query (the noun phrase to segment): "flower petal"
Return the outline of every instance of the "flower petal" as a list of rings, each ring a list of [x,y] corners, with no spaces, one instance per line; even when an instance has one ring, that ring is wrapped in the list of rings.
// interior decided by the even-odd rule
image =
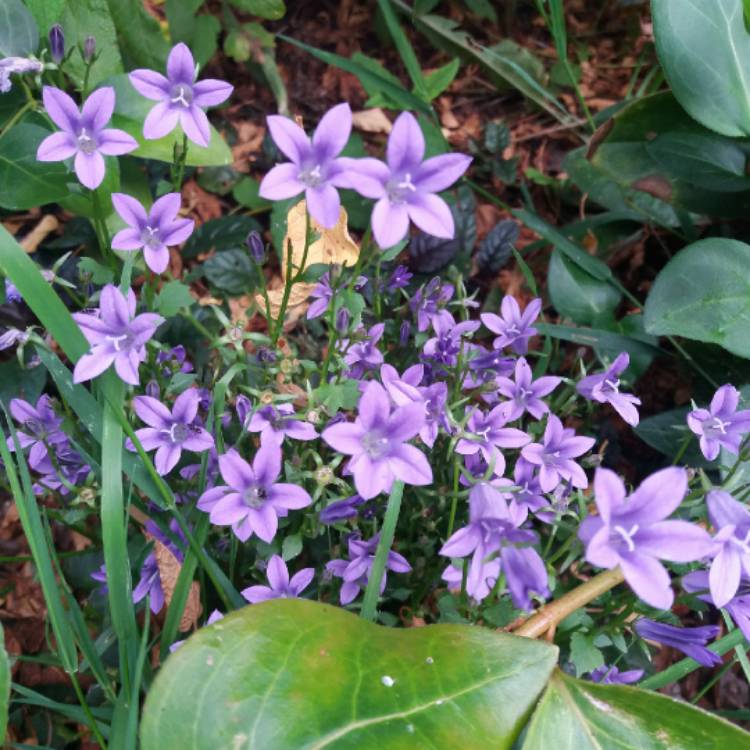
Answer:
[[[408,199],[407,208],[409,216],[416,226],[430,235],[441,238],[452,239],[455,234],[455,228],[453,216],[447,204],[441,198],[434,194],[417,192]]]
[[[88,154],[78,151],[75,157],[74,166],[77,177],[84,186],[93,190],[99,186],[104,179],[105,171],[105,164],[104,159],[100,153],[94,152]]]
[[[307,188],[305,194],[308,209],[312,217],[325,228],[331,228],[335,226],[339,219],[340,209],[340,199],[337,191],[332,185],[324,184],[316,188]]]
[[[275,166],[264,176],[259,188],[259,195],[268,200],[284,200],[296,196],[307,188],[298,178],[299,168],[295,163],[287,162]]]
[[[134,88],[143,96],[149,99],[159,101],[169,97],[170,86],[167,78],[161,74],[155,71],[147,69],[136,69],[129,74],[129,79]]]
[[[668,573],[664,566],[655,559],[646,555],[632,555],[621,558],[620,563],[626,581],[642,601],[658,609],[669,610],[673,604],[674,598]]]
[[[267,125],[274,142],[281,152],[297,165],[301,165],[311,152],[311,147],[309,139],[301,128],[289,118],[278,115],[267,116]]]
[[[230,84],[222,80],[214,79],[204,79],[194,84],[193,89],[193,103],[199,107],[205,108],[219,105],[229,98],[232,92],[234,87]]]
[[[168,429],[173,420],[171,412],[166,406],[156,399],[149,396],[137,396],[132,400],[133,408],[137,415],[145,424],[158,429]]]
[[[80,118],[80,114],[78,108],[72,98],[63,91],[57,88],[49,86],[44,86],[42,94],[44,106],[47,113],[52,120],[60,129],[69,133],[75,137],[79,126]]]
[[[131,196],[123,193],[113,193],[111,197],[114,208],[121,218],[131,227],[135,229],[142,230],[147,223],[147,213],[143,206],[138,200]]]
[[[180,111],[179,116],[180,123],[185,134],[191,141],[202,147],[207,148],[209,145],[211,137],[210,125],[205,112],[196,106],[192,106],[188,109],[184,109]]]
[[[409,224],[409,214],[404,204],[393,204],[385,197],[377,201],[374,207],[371,218],[374,237],[382,250],[392,247],[402,240],[407,235]]]
[[[468,168],[472,160],[469,156],[457,153],[439,155],[426,160],[421,164],[414,176],[414,183],[420,190],[430,193],[436,193],[445,190],[458,180]]]
[[[177,126],[179,119],[179,111],[170,105],[168,101],[160,101],[149,112],[144,121],[143,134],[145,138],[151,140],[158,139],[168,134]]]
[[[97,89],[91,93],[83,104],[81,112],[81,121],[84,126],[97,133],[105,127],[111,118],[114,110],[115,102],[115,91],[113,87],[109,86],[105,86]]]
[[[386,154],[388,166],[392,172],[399,172],[415,170],[424,157],[425,143],[424,136],[416,119],[410,112],[402,112],[395,121],[387,143]]]
[[[169,83],[173,85],[177,83],[192,84],[195,79],[196,69],[193,56],[186,44],[180,42],[173,47],[169,54],[167,62],[167,74],[169,79]]]
[[[126,154],[138,148],[138,143],[134,138],[124,131],[116,128],[106,128],[99,132],[98,145],[98,151],[103,154],[109,156],[117,156]]]
[[[343,103],[333,107],[327,111],[321,119],[312,137],[312,144],[318,163],[335,158],[344,148],[350,137],[352,126],[352,113],[348,103]]]
[[[77,144],[73,137],[66,131],[60,131],[47,136],[40,144],[38,148],[36,157],[38,161],[60,161],[73,157],[77,150]]]

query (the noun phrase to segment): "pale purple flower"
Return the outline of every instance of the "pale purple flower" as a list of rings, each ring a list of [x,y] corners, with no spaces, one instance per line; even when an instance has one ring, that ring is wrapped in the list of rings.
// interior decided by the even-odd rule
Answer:
[[[336,577],[342,578],[343,582],[340,592],[340,604],[346,605],[352,602],[367,585],[374,561],[380,536],[378,532],[367,541],[361,539],[360,535],[353,535],[349,538],[348,545],[349,560],[341,559],[334,559],[327,563],[326,571]],[[412,568],[406,559],[400,554],[390,550],[386,560],[386,564],[380,584],[380,595],[385,591],[388,570],[399,573],[409,573]]]
[[[223,103],[232,94],[233,86],[219,79],[208,79],[196,82],[196,66],[189,48],[183,43],[179,43],[170,50],[167,62],[167,77],[155,71],[147,69],[136,69],[129,74],[130,82],[141,95],[158,103],[151,109],[144,122],[143,134],[146,139],[157,139],[167,135],[180,123],[186,137],[201,147],[208,147],[211,138],[209,121],[203,109]]]
[[[314,302],[310,303],[306,315],[307,319],[314,319],[325,314],[333,297],[333,291],[330,285],[330,274],[327,272],[320,277],[317,284],[310,293],[310,297],[314,298]]]
[[[157,353],[156,362],[157,365],[162,365],[161,372],[164,377],[170,377],[176,373],[188,373],[194,370],[193,366],[187,359],[187,354],[184,345],[178,345],[168,350],[162,350]]]
[[[194,220],[178,218],[181,202],[181,195],[175,192],[167,194],[156,200],[148,214],[139,201],[128,195],[121,193],[112,193],[112,202],[117,212],[129,227],[118,231],[112,239],[112,247],[121,250],[134,251],[143,248],[146,265],[155,273],[160,274],[166,270],[169,260],[168,246],[181,244],[190,236],[194,228]]]
[[[358,507],[362,505],[366,502],[363,498],[356,494],[342,500],[336,501],[328,505],[321,511],[319,516],[320,522],[329,525],[337,522],[354,518],[358,515]]]
[[[137,396],[133,401],[133,408],[139,418],[149,426],[136,431],[136,435],[146,451],[156,450],[154,465],[159,475],[167,475],[179,461],[183,449],[195,452],[201,452],[211,449],[214,445],[213,438],[196,420],[200,398],[197,389],[187,389],[176,398],[172,410],[156,399],[148,396]],[[131,443],[128,447],[135,450]]]
[[[482,346],[470,342],[465,345],[469,368],[462,383],[462,389],[469,390],[486,386],[494,390],[484,390],[481,395],[486,402],[493,403],[498,403],[497,387],[494,382],[497,377],[508,377],[514,373],[516,362],[515,357],[508,357],[498,350],[488,350]]]
[[[405,265],[398,265],[392,272],[384,284],[384,288],[387,293],[393,293],[399,289],[407,287],[413,275]]]
[[[149,595],[151,613],[158,614],[164,605],[165,599],[158,565],[155,552],[152,550],[145,559],[141,568],[139,581],[132,593],[132,599],[135,604]],[[182,552],[168,536],[162,532],[150,518],[145,525],[146,532],[168,548],[179,562],[182,563],[184,556]],[[175,519],[169,522],[170,531],[184,543],[185,538]]]
[[[724,608],[742,631],[746,639],[750,640],[750,578],[742,576],[735,597],[725,604]],[[692,572],[682,578],[682,583],[685,591],[697,594],[699,599],[715,605],[709,590],[709,572],[700,570]]]
[[[499,488],[506,486],[515,486],[521,488],[516,491],[503,491],[504,498],[513,506],[517,506],[527,512],[536,512],[548,507],[549,503],[542,490],[538,477],[535,472],[535,466],[526,461],[522,456],[517,459],[514,469],[513,480],[502,478],[492,481],[493,485]]]
[[[720,627],[712,625],[699,627],[678,627],[644,618],[640,618],[635,625],[635,630],[641,638],[675,648],[693,659],[705,667],[714,667],[723,662],[720,655],[706,647],[709,640],[716,638],[720,631]]]
[[[691,431],[700,437],[700,448],[706,459],[712,461],[718,457],[721,447],[736,456],[739,452],[742,437],[750,431],[750,410],[737,411],[740,395],[737,389],[727,384],[717,390],[708,409],[701,408],[691,411],[687,416],[687,422]]]
[[[528,350],[528,342],[538,331],[532,326],[541,311],[542,305],[541,299],[536,298],[530,301],[522,313],[518,304],[514,297],[507,295],[502,299],[500,315],[489,313],[483,313],[480,317],[486,328],[499,335],[494,339],[493,346],[497,349],[509,347],[516,353],[523,356]]]
[[[576,436],[573,429],[565,428],[557,416],[550,413],[543,437],[543,443],[532,443],[522,448],[522,456],[530,463],[539,467],[539,478],[542,491],[551,492],[562,481],[570,482],[573,486],[581,489],[588,487],[588,480],[584,471],[573,459],[582,455],[592,448],[595,443],[594,438]]]
[[[94,589],[102,596],[106,596],[108,592],[106,570],[106,566],[103,562],[97,570],[90,574],[89,578],[101,584]]]
[[[209,616],[204,626],[205,627],[213,624],[224,618],[224,614],[218,610],[213,610]],[[172,653],[179,649],[184,643],[186,639],[182,639],[174,642],[169,648],[170,653]]]
[[[451,367],[456,365],[463,346],[462,337],[467,336],[475,332],[481,324],[477,321],[465,321],[458,323],[448,311],[444,310],[432,317],[431,323],[436,335],[426,341],[423,347],[423,354],[427,357],[442,365]]]
[[[475,407],[472,410],[464,428],[463,437],[458,441],[455,448],[456,452],[462,455],[470,455],[481,453],[486,462],[493,466],[494,473],[501,475],[505,469],[505,457],[500,449],[519,448],[529,443],[530,438],[528,434],[519,429],[506,427],[506,420],[503,409],[501,404],[487,413]]]
[[[260,433],[261,444],[270,444],[281,445],[286,437],[295,440],[305,441],[314,440],[318,435],[313,425],[308,422],[300,420],[294,417],[294,407],[289,402],[276,405],[269,405],[259,408],[251,417],[246,428],[249,432]]]
[[[377,323],[370,327],[364,339],[350,346],[348,340],[339,341],[339,348],[345,351],[343,358],[345,363],[348,367],[348,378],[359,379],[368,371],[379,367],[384,362],[384,356],[377,346],[378,341],[382,338],[385,328],[385,323]]]
[[[114,284],[108,284],[101,290],[99,314],[88,312],[74,313],[73,317],[91,346],[90,351],[79,359],[74,368],[74,382],[78,383],[95,378],[113,364],[118,375],[125,382],[134,385],[139,385],[138,367],[146,358],[146,343],[165,319],[154,313],[135,314],[136,298],[131,288],[125,296]]]
[[[386,391],[378,382],[368,382],[358,404],[358,416],[353,423],[341,422],[326,428],[322,434],[322,439],[338,452],[351,456],[346,468],[354,475],[354,482],[358,493],[365,499],[370,499],[383,492],[390,492],[394,481],[398,479],[407,484],[418,485],[429,485],[432,481],[432,472],[429,462],[420,450],[406,442],[418,434],[425,421],[423,407],[419,404],[410,404],[392,409],[390,400]]]
[[[28,340],[29,336],[28,332],[14,328],[10,328],[0,335],[0,351],[5,350],[17,345],[23,345]]]
[[[43,99],[45,110],[60,131],[47,136],[38,147],[36,159],[40,161],[62,161],[75,156],[74,167],[77,177],[83,185],[91,189],[97,188],[104,179],[105,171],[104,156],[116,156],[125,154],[137,148],[137,142],[123,130],[106,127],[112,116],[115,104],[115,92],[113,87],[103,87],[96,90],[87,98],[80,111],[71,97],[62,90],[49,86],[43,86]]]
[[[471,592],[467,592],[475,602],[481,602],[488,596],[494,588],[500,575],[501,565],[501,561],[498,556],[484,563],[479,579],[473,586]],[[455,591],[460,590],[463,580],[463,569],[451,564],[446,567],[440,577],[447,583],[450,590]]]
[[[588,517],[579,528],[579,536],[586,546],[586,560],[597,567],[612,569],[619,565],[627,582],[642,601],[653,607],[666,610],[671,607],[674,597],[668,572],[660,561],[687,562],[698,560],[711,552],[712,544],[708,533],[698,526],[682,520],[665,520],[678,508],[687,491],[687,473],[683,468],[671,467],[652,474],[628,497],[622,481],[612,470],[597,468],[594,480],[594,498],[600,515]]]
[[[297,598],[312,582],[315,572],[314,568],[305,568],[299,571],[290,579],[287,566],[280,555],[273,555],[268,562],[266,573],[269,586],[256,585],[248,587],[241,591],[242,596],[250,603],[255,604],[273,599],[284,598]]]
[[[10,76],[11,74],[38,73],[43,72],[44,68],[43,64],[37,60],[26,58],[13,56],[0,59],[0,94],[4,94],[9,92],[12,86]]]
[[[715,556],[711,564],[709,578],[711,596],[716,607],[723,607],[734,598],[738,590],[742,576],[750,578],[750,511],[746,505],[737,501],[728,493],[722,490],[710,491],[706,497],[709,517],[717,532],[714,538]]]
[[[261,445],[255,455],[252,466],[242,459],[237,451],[233,449],[218,457],[222,477],[227,484],[215,487],[205,492],[198,501],[197,508],[210,513],[210,521],[217,525],[230,525],[236,536],[244,542],[254,533],[265,542],[270,543],[276,535],[279,517],[285,517],[290,509],[299,509],[312,504],[312,498],[303,488],[293,484],[276,482],[281,473],[281,448],[275,444]]]
[[[501,569],[504,573],[514,606],[524,609],[531,609],[531,592],[547,597],[549,592],[546,568],[540,556],[530,545],[538,541],[537,535],[532,531],[520,528],[527,514],[518,508],[509,506],[500,492],[489,483],[481,482],[470,490],[470,513],[468,525],[458,530],[445,543],[438,554],[450,557],[461,557],[472,556],[467,578],[467,592],[475,599],[480,600],[484,591],[488,588],[487,580],[492,571],[487,570],[490,556],[499,555]]]
[[[604,684],[619,684],[621,685],[637,683],[644,675],[644,670],[637,669],[635,670],[621,671],[615,666],[602,665],[590,672],[590,677],[593,682]]]
[[[352,180],[352,187],[366,197],[377,200],[372,215],[372,225],[374,237],[381,248],[389,248],[401,241],[407,234],[410,220],[421,230],[435,237],[453,238],[455,231],[453,216],[448,204],[436,194],[447,189],[463,175],[471,161],[471,157],[461,154],[444,154],[424,160],[425,140],[417,120],[411,113],[403,112],[395,121],[387,142],[386,163],[373,158],[346,159],[347,166],[357,173],[356,180]]]
[[[625,352],[621,352],[616,358],[612,364],[605,372],[584,377],[577,385],[577,392],[589,400],[601,403],[610,403],[626,423],[634,427],[639,424],[639,414],[637,408],[641,403],[640,399],[631,394],[622,393],[619,391],[620,381],[618,376],[629,366],[629,355]]]
[[[67,443],[68,438],[61,428],[63,419],[56,414],[52,401],[48,395],[42,394],[34,407],[23,399],[15,398],[11,400],[9,406],[12,417],[23,429],[17,430],[15,435],[22,450],[29,449],[28,463],[31,468],[39,471],[43,470],[44,465],[49,463],[48,454],[50,450],[58,450]],[[8,436],[6,443],[9,451],[13,452],[15,448],[15,442],[12,436]]]
[[[307,207],[312,217],[324,227],[331,228],[338,222],[340,213],[340,199],[337,188],[354,188],[359,177],[350,171],[352,160],[338,157],[349,139],[352,126],[351,110],[347,102],[332,107],[321,119],[312,137],[308,138],[303,129],[289,118],[277,115],[267,117],[268,128],[276,145],[290,160],[271,169],[260,184],[260,196],[273,201],[288,199],[304,192]]]
[[[33,490],[36,495],[43,495],[50,490],[58,492],[64,496],[70,493],[69,485],[75,488],[84,482],[92,469],[85,461],[82,456],[68,445],[63,444],[56,447],[55,455],[57,468],[47,456],[35,469],[42,474],[33,486]]]
[[[5,293],[5,297],[7,302],[19,302],[23,301],[22,296],[16,286],[6,277],[4,280]]]
[[[553,376],[543,376],[534,381],[531,368],[524,357],[520,357],[516,363],[515,368],[514,379],[500,375],[495,380],[499,394],[510,400],[501,404],[507,422],[518,420],[526,411],[538,421],[549,411],[548,407],[541,399],[551,393],[561,383],[561,378]]]
[[[423,333],[430,327],[433,317],[438,314],[442,307],[452,299],[455,289],[453,285],[448,283],[443,283],[439,277],[434,277],[427,284],[416,291],[409,302],[410,308],[417,318],[418,330]]]

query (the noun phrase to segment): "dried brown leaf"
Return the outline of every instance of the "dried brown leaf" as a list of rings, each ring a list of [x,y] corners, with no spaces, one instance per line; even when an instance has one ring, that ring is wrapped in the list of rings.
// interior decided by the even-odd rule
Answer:
[[[154,552],[166,603],[168,607],[172,600],[182,565],[170,549],[158,540],[155,540]],[[197,622],[202,612],[202,607],[200,599],[200,587],[198,581],[192,581],[187,600],[180,621],[179,629],[182,633],[197,626]]]

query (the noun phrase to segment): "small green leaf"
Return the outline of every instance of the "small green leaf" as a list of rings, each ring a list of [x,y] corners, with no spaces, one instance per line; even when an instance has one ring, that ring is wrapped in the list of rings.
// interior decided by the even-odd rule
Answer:
[[[510,748],[547,680],[556,660],[556,649],[548,644],[475,627],[440,625],[406,629],[381,628],[336,607],[301,599],[285,599],[249,606],[196,633],[167,660],[148,694],[140,734],[144,750],[185,747],[195,750],[240,747],[257,750],[376,748],[403,750],[418,748]]]
[[[251,293],[257,285],[257,272],[255,267],[248,256],[248,251],[243,248],[235,248],[216,253],[203,264],[203,270],[206,277],[215,287],[231,295],[239,295]]]
[[[169,52],[169,45],[162,33],[158,21],[146,11],[142,0],[108,0],[109,10],[116,28],[122,52],[129,62],[129,68],[134,67],[157,68],[163,66]]]
[[[246,207],[252,209],[271,207],[271,202],[259,196],[259,182],[255,179],[251,177],[244,177],[233,187],[232,196],[237,202]]]
[[[251,217],[241,216],[227,216],[207,221],[201,225],[190,237],[184,247],[182,253],[183,258],[191,259],[201,253],[206,253],[212,250],[223,250],[231,248],[245,247],[245,241],[249,233],[254,230],[258,231],[262,229],[256,220]]]
[[[426,92],[430,101],[436,98],[446,90],[451,84],[455,78],[460,68],[460,60],[455,57],[452,61],[426,75],[424,78]]]
[[[0,57],[9,57],[14,56],[25,57],[36,52],[39,41],[39,32],[33,15],[21,0],[4,0],[0,6]]]
[[[26,5],[33,15],[38,27],[43,34],[47,33],[53,24],[58,22],[65,6],[66,0],[25,0]]]
[[[165,284],[156,296],[155,303],[155,311],[159,313],[166,318],[172,317],[181,309],[191,306],[195,300],[191,295],[188,286],[179,281],[170,281]]]
[[[239,9],[268,20],[279,20],[285,15],[286,9],[285,4],[283,0],[230,0],[231,3]]]
[[[299,534],[292,534],[284,538],[282,545],[282,559],[287,562],[298,556],[302,550],[302,540]]]
[[[570,657],[575,667],[577,677],[590,672],[605,663],[603,654],[596,646],[591,635],[576,630],[571,636],[570,641]]]
[[[657,450],[673,461],[681,451],[681,463],[700,468],[713,465],[705,459],[700,450],[698,440],[688,428],[686,418],[690,409],[686,407],[668,410],[641,420],[634,430],[638,437],[651,447]],[[687,442],[687,448],[683,449],[684,442]]]
[[[79,273],[86,275],[91,282],[101,285],[112,283],[114,279],[114,274],[111,268],[101,265],[97,261],[90,257],[84,257],[79,260],[77,266]]]
[[[750,359],[750,337],[747,332],[750,321],[750,278],[747,273],[750,266],[750,245],[730,239],[710,238],[693,243],[678,253],[657,276],[645,305],[645,322],[647,332],[658,335],[676,335],[701,341],[719,344],[733,353]]]

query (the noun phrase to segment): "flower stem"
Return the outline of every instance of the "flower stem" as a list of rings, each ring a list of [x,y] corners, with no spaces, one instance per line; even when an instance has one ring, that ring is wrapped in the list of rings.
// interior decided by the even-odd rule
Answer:
[[[360,616],[369,621],[374,621],[376,614],[381,582],[385,571],[387,560],[393,541],[395,530],[399,515],[404,486],[403,482],[396,480],[393,486],[389,498],[373,565],[369,575]]]
[[[533,638],[537,638],[545,634],[549,629],[554,627],[575,611],[581,608],[622,582],[625,578],[619,566],[611,570],[607,570],[595,576],[582,585],[575,588],[560,598],[543,607],[518,627],[513,634]]]

